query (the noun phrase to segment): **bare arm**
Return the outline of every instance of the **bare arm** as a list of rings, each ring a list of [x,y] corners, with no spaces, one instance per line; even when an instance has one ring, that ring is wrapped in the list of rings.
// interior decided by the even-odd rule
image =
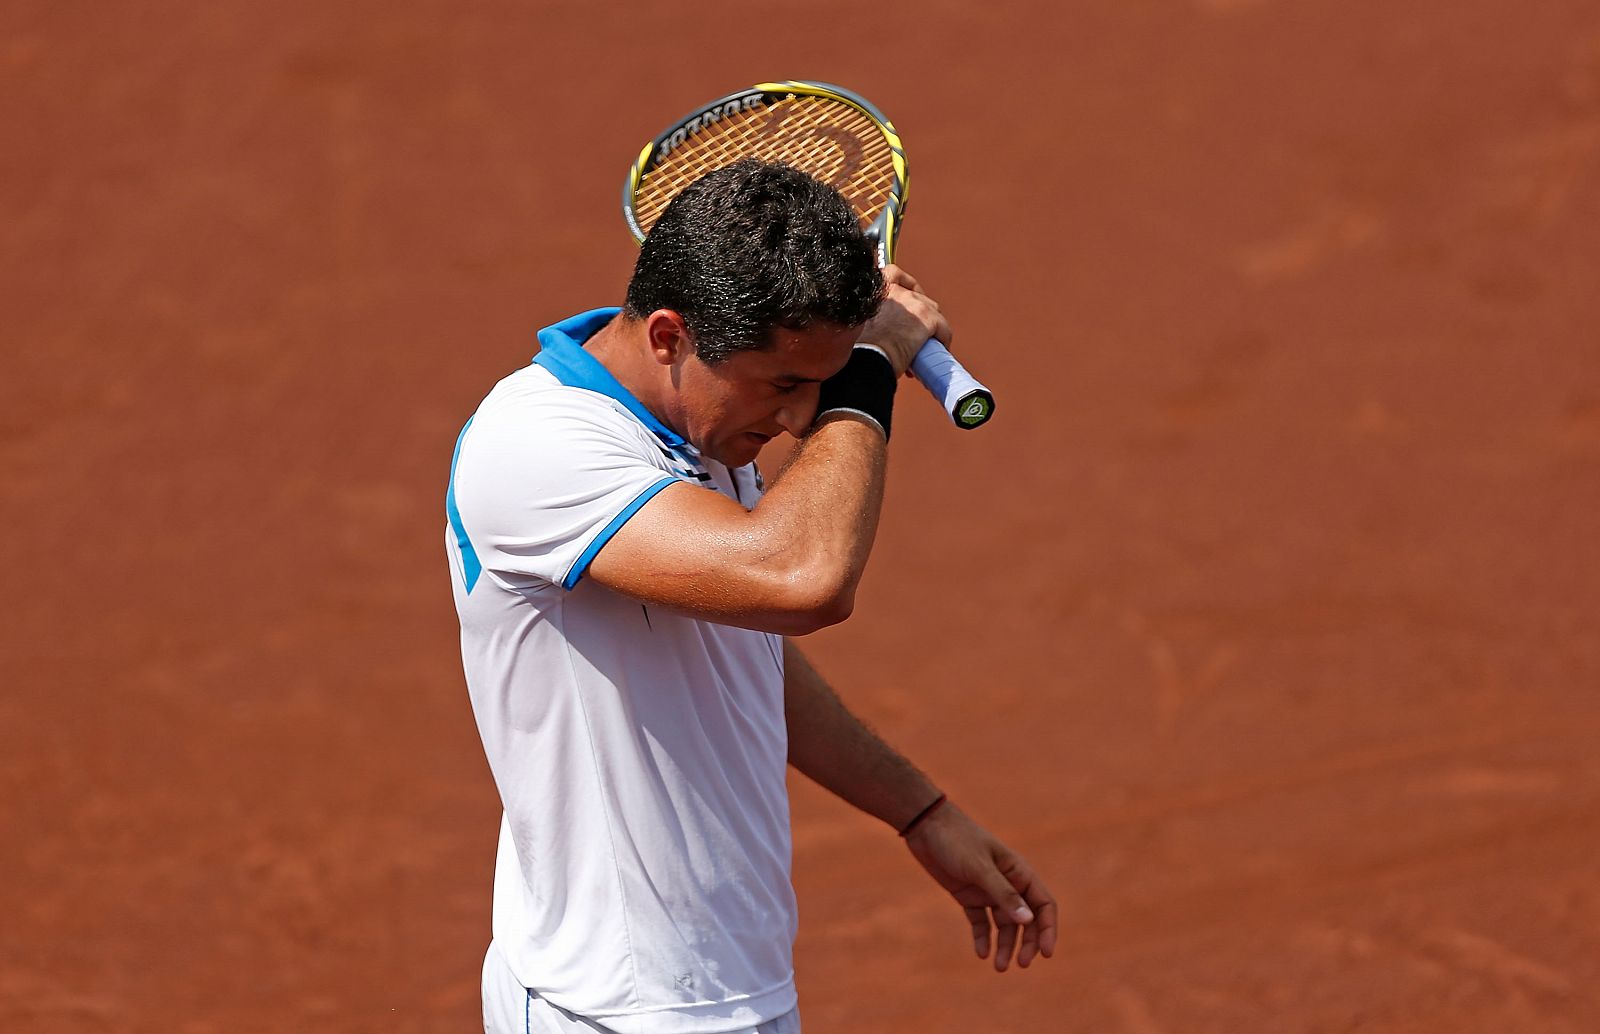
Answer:
[[[1026,968],[1037,954],[1053,955],[1056,940],[1057,906],[1052,894],[1022,858],[976,824],[951,803],[944,803],[922,818],[906,838],[909,850],[926,871],[961,905],[971,927],[975,952],[981,959],[989,956],[992,929],[996,934],[994,964],[998,971],[1006,970],[1015,949],[1017,964]],[[797,647],[785,640],[785,709],[789,740],[789,761],[797,770],[856,807],[900,830],[940,795],[934,783],[851,714]]]
[[[724,496],[686,484],[670,486],[623,526],[592,562],[587,574],[599,583],[641,601],[668,606],[719,622],[784,634],[802,634],[847,618],[875,535],[883,496],[886,446],[880,431],[859,417],[843,414],[826,420],[803,439],[781,475],[751,512]]]
[[[789,763],[803,774],[858,809],[899,830],[940,794],[937,786],[906,759],[893,750],[845,707],[831,688],[792,642],[785,640],[785,714],[789,737]]]
[[[713,621],[782,634],[804,634],[847,618],[875,536],[883,497],[887,446],[877,426],[845,410],[826,414],[803,439],[779,477],[751,512],[719,494],[677,484],[661,492],[618,530],[592,561],[586,574],[604,586],[641,601],[671,607]],[[860,338],[884,350],[898,373],[903,373],[928,336],[950,339],[950,328],[936,305],[909,275],[891,265],[884,270],[888,288],[877,315],[863,328]]]

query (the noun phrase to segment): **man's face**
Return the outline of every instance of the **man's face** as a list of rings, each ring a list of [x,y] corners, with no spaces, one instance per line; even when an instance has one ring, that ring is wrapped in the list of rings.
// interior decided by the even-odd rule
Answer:
[[[706,364],[691,354],[675,369],[679,431],[703,454],[732,468],[752,462],[766,442],[784,431],[797,437],[810,428],[815,416],[821,381],[840,371],[849,358],[860,328],[817,324],[800,331],[777,328],[767,349],[738,351],[718,364]]]

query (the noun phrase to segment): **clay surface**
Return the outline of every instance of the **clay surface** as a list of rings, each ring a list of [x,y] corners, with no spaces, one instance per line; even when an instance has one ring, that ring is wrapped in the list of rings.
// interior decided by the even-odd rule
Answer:
[[[0,15],[0,563],[0,1030],[23,1032],[465,1032],[476,1024],[498,807],[462,685],[443,545],[445,476],[457,430],[495,380],[529,360],[536,327],[620,298],[634,250],[616,203],[626,166],[660,126],[702,101],[764,78],[814,77],[859,89],[897,121],[915,174],[901,258],[945,304],[962,354],[1000,397],[988,429],[958,433],[913,393],[902,395],[882,537],[853,619],[807,646],[850,703],[1040,869],[1065,903],[1058,957],[999,977],[970,955],[962,917],[886,830],[808,785],[794,785],[795,867],[803,913],[796,959],[807,1033],[1582,1031],[1600,1030],[1600,517],[1600,11],[1590,2],[1306,0],[816,4],[804,14],[732,4],[443,3],[432,0],[189,4],[11,0]]]

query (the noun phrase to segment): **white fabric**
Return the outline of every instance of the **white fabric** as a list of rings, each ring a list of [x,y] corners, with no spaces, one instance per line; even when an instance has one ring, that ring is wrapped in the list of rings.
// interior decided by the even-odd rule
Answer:
[[[753,465],[731,471],[681,444],[670,446],[618,401],[599,391],[568,385],[537,364],[505,378],[486,398],[460,440],[450,496],[460,521],[447,534],[467,685],[487,756],[505,807],[495,878],[494,939],[513,974],[545,1001],[620,1034],[702,1034],[747,1030],[796,1008],[791,955],[797,912],[791,884],[781,638],[649,608],[584,579],[567,589],[631,503],[664,482],[682,480],[753,506],[761,488]],[[483,566],[469,593],[470,553]]]
[[[482,976],[482,997],[485,1034],[614,1034],[607,1028],[554,1005],[521,984],[495,943],[491,943],[485,957]],[[798,1008],[756,1027],[747,1028],[736,1034],[801,1034],[802,1030]]]

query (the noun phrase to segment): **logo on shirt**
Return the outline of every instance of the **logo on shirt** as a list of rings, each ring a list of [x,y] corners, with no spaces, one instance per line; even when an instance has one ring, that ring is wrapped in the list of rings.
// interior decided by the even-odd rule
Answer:
[[[703,484],[712,481],[710,473],[698,469],[698,465],[692,460],[664,446],[657,445],[661,452],[668,461],[671,472],[681,478],[693,480]]]

